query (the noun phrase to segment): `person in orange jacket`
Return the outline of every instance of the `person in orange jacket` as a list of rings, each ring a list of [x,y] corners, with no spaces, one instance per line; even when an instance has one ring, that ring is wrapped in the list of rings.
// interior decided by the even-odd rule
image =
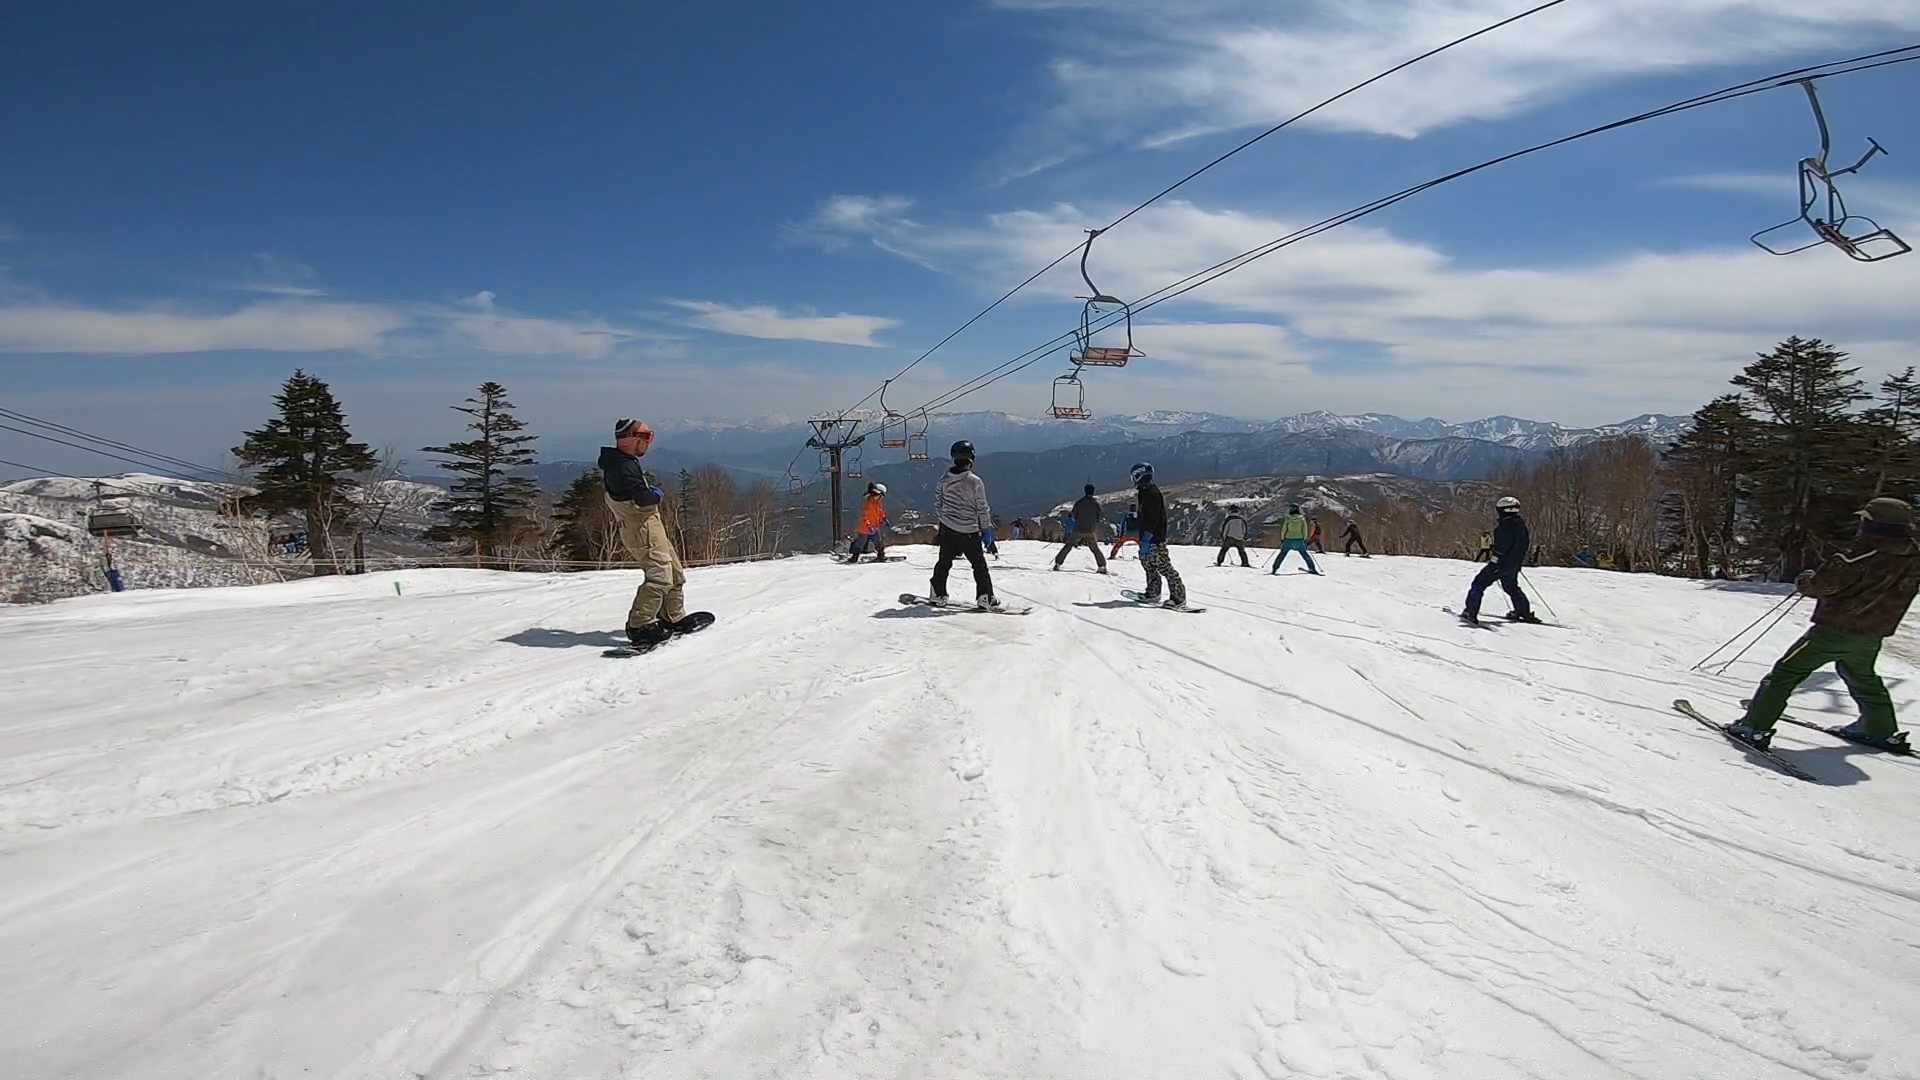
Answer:
[[[873,482],[868,485],[861,512],[848,548],[848,564],[857,563],[870,547],[875,557],[875,561],[885,561],[882,527],[889,521],[884,509],[883,500],[887,490],[883,483]]]

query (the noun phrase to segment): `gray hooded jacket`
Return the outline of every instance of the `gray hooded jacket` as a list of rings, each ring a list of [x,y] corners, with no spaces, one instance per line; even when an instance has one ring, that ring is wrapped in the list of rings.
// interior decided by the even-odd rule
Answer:
[[[983,481],[970,470],[955,467],[943,476],[936,490],[935,509],[939,524],[955,532],[975,534],[992,527],[991,514]]]

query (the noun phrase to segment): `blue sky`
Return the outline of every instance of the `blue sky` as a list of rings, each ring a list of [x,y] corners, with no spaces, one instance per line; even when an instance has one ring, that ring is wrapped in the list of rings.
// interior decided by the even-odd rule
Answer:
[[[1110,218],[1259,128],[1377,70],[1527,5],[1509,0],[1005,1],[948,4],[780,5],[260,5],[188,3],[95,13],[49,2],[12,5],[0,45],[0,335],[1,405],[211,464],[268,413],[270,393],[296,365],[331,381],[362,438],[406,451],[453,435],[453,404],[486,377],[502,380],[553,453],[586,447],[614,417],[800,415],[849,404],[1007,287]],[[1320,408],[1466,419],[1501,412],[1582,424],[1698,406],[1754,352],[1790,333],[1827,337],[1876,375],[1920,360],[1920,256],[1863,267],[1826,248],[1772,260],[1745,238],[1794,211],[1793,161],[1817,147],[1804,99],[1784,90],[1613,134],[1472,178],[1276,256],[1144,318],[1135,337],[1147,358],[1089,379],[1089,404],[1104,414],[1179,407],[1261,417]],[[1484,157],[1751,76],[1920,39],[1920,10],[1906,0],[1836,0],[1821,11],[1784,0],[1575,0],[1360,93],[1310,124],[1269,139],[1099,240],[1093,264],[1103,290],[1132,297],[1311,220]],[[1825,83],[1839,156],[1851,160],[1871,134],[1891,150],[1847,188],[1852,206],[1920,240],[1920,64]],[[1063,268],[898,383],[889,403],[912,406],[1073,324],[1081,282]],[[966,406],[1039,414],[1062,356],[966,400]],[[115,465],[0,430],[0,457],[89,474]]]

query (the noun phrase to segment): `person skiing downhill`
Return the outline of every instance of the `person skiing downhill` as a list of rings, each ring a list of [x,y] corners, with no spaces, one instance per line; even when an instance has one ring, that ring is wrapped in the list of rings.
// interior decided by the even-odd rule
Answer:
[[[1186,608],[1186,594],[1183,581],[1171,562],[1167,546],[1167,521],[1164,497],[1153,480],[1153,466],[1149,463],[1140,461],[1131,467],[1130,474],[1135,484],[1140,509],[1138,542],[1141,563],[1146,576],[1146,585],[1141,595],[1144,602],[1153,602],[1159,599],[1162,576],[1167,580],[1167,599],[1163,607]]]
[[[1371,557],[1359,530],[1355,519],[1349,518],[1346,521],[1346,528],[1342,535],[1344,542],[1344,555],[1351,556],[1355,545],[1359,546],[1362,557]]]
[[[861,512],[857,522],[854,535],[849,544],[847,561],[849,565],[858,563],[861,556],[871,549],[877,562],[885,562],[884,541],[881,528],[890,520],[886,514],[883,503],[887,490],[883,483],[873,482],[868,485]]]
[[[1280,549],[1273,562],[1270,573],[1277,574],[1287,554],[1296,551],[1302,556],[1310,573],[1321,575],[1308,549],[1309,525],[1298,504],[1290,504],[1286,518],[1282,522]]]
[[[643,421],[622,418],[615,424],[615,446],[601,448],[598,463],[602,471],[606,500],[617,523],[622,544],[631,560],[641,567],[645,578],[636,591],[625,625],[625,634],[636,649],[650,649],[678,633],[692,632],[713,621],[710,612],[686,613],[684,597],[685,572],[660,516],[661,489],[650,480],[639,462],[652,443],[655,434]]]
[[[1512,609],[1506,617],[1512,621],[1536,623],[1540,621],[1532,612],[1529,599],[1519,586],[1518,577],[1527,557],[1531,533],[1521,514],[1518,498],[1503,495],[1496,503],[1497,523],[1489,535],[1491,560],[1473,579],[1460,617],[1463,622],[1477,625],[1483,594],[1497,580],[1512,602]]]
[[[1229,550],[1237,550],[1242,567],[1251,567],[1245,543],[1247,521],[1240,510],[1230,510],[1222,525],[1220,546],[1216,559],[1216,566],[1222,566]]]
[[[1108,573],[1105,557],[1100,550],[1098,531],[1102,518],[1102,509],[1095,495],[1095,486],[1091,483],[1084,485],[1083,496],[1074,503],[1068,522],[1068,537],[1053,561],[1052,570],[1062,570],[1065,559],[1075,548],[1084,546],[1091,551],[1096,561],[1098,574]]]
[[[1310,551],[1316,551],[1325,555],[1321,523],[1317,517],[1309,518],[1309,534],[1307,540],[1307,546]]]
[[[1730,735],[1764,749],[1769,746],[1773,728],[1783,714],[1790,693],[1811,674],[1830,663],[1834,665],[1860,712],[1858,720],[1835,731],[1844,738],[1902,752],[1908,748],[1907,733],[1899,729],[1890,694],[1874,668],[1883,642],[1896,631],[1920,588],[1920,547],[1913,538],[1913,506],[1898,498],[1875,498],[1858,513],[1861,519],[1856,541],[1814,570],[1802,572],[1794,582],[1799,593],[1817,599],[1810,628],[1761,680],[1742,719],[1724,728]]]
[[[953,465],[941,479],[935,493],[938,557],[932,574],[930,598],[935,605],[948,604],[947,589],[949,572],[956,558],[964,554],[974,575],[977,607],[997,611],[1004,606],[994,595],[983,544],[991,539],[992,518],[984,483],[972,470],[976,455],[972,442],[961,440],[951,444],[950,453]]]

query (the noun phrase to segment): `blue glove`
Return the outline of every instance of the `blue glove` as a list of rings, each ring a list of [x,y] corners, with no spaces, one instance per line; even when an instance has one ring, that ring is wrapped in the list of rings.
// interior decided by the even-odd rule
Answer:
[[[664,501],[664,495],[663,490],[656,486],[650,486],[648,490],[656,501]]]
[[[1149,555],[1153,547],[1155,539],[1152,534],[1142,533],[1139,539],[1138,544],[1140,557],[1144,559]]]

